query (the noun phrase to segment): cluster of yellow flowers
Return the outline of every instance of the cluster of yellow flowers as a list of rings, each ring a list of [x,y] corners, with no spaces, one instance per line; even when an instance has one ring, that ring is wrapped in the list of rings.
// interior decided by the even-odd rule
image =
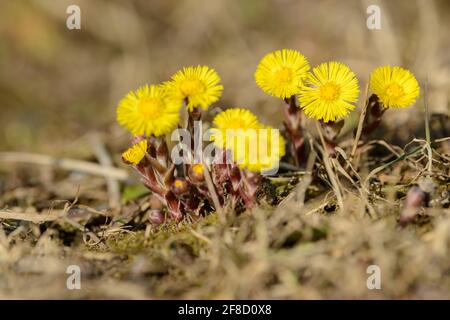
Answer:
[[[219,100],[224,86],[220,84],[220,78],[215,70],[205,66],[184,68],[176,73],[171,80],[160,85],[146,85],[128,93],[120,102],[117,111],[117,121],[129,130],[133,135],[162,136],[171,132],[178,125],[180,118],[180,109],[184,101],[189,112],[198,107],[205,110],[213,103]],[[247,135],[244,145],[231,144],[233,157],[241,168],[259,172],[271,169],[274,165],[285,153],[285,143],[281,137],[275,143],[277,152],[272,152],[271,128],[258,122],[257,117],[247,109],[233,108],[224,111],[216,116],[213,122],[223,139],[216,134],[215,144],[219,147],[225,147],[226,131],[230,129],[255,130],[257,135]],[[144,158],[147,146],[141,141],[130,148],[122,154],[123,159],[128,163],[136,165]]]
[[[307,116],[325,122],[334,121],[339,118],[344,118],[355,108],[354,103],[358,100],[359,90],[358,81],[355,74],[348,66],[336,61],[323,63],[316,67],[310,72],[310,67],[306,58],[300,53],[294,50],[284,49],[267,54],[261,61],[255,73],[256,82],[267,94],[284,99],[297,95],[300,106]],[[420,92],[418,82],[410,72],[400,67],[383,66],[375,69],[370,76],[370,85],[372,92],[378,96],[385,108],[404,108],[414,103]]]
[[[219,84],[220,78],[215,70],[204,66],[198,66],[196,67],[187,67],[173,75],[171,80],[159,85],[146,85],[134,91],[129,92],[119,103],[117,110],[117,121],[135,135],[158,136],[164,135],[172,131],[179,124],[180,111],[183,101],[187,102],[186,104],[189,110],[199,107],[205,109],[220,98],[224,86]]]
[[[255,73],[255,81],[265,93],[284,99],[297,97],[300,107],[307,116],[327,123],[347,116],[355,107],[359,94],[359,85],[355,74],[348,66],[336,61],[323,63],[312,69],[304,55],[295,50],[283,49],[268,54],[260,61]],[[213,103],[218,101],[223,91],[219,76],[215,70],[206,66],[184,68],[173,75],[171,80],[158,85],[146,85],[127,94],[120,102],[117,109],[117,121],[134,135],[161,136],[168,134],[180,123],[180,109],[184,102],[189,112],[199,108],[205,110]],[[373,93],[377,95],[385,108],[404,108],[414,103],[420,92],[418,82],[410,72],[400,67],[383,66],[375,69],[370,76],[370,87]],[[234,160],[240,163],[241,167],[253,171],[261,171],[269,168],[285,154],[285,144],[282,138],[278,141],[271,141],[270,133],[261,138],[260,134],[256,137],[263,144],[250,140],[245,142],[245,152],[235,152],[235,154],[244,154],[244,157],[235,156]],[[215,117],[213,124],[223,137],[227,129],[268,129],[263,132],[270,132],[271,128],[260,123],[255,115],[245,109],[236,108],[226,110]],[[125,161],[134,164],[139,163],[146,153],[138,152],[143,145],[132,147],[123,154]],[[271,144],[279,144],[277,155],[262,156],[256,164],[245,161],[254,153],[258,154],[271,149]],[[222,148],[227,144],[224,138],[222,139],[215,139],[215,144]]]
[[[158,85],[146,85],[128,93],[119,103],[117,110],[117,122],[128,129],[133,135],[138,136],[144,135],[148,137],[154,136],[156,137],[166,135],[176,128],[180,120],[180,109],[184,101],[189,111],[191,111],[196,108],[206,109],[220,98],[223,88],[220,84],[220,78],[215,70],[205,66],[199,66],[184,68],[172,76],[171,80]],[[134,145],[122,154],[123,159],[128,163],[137,165],[145,157],[145,152],[139,152],[142,146]]]

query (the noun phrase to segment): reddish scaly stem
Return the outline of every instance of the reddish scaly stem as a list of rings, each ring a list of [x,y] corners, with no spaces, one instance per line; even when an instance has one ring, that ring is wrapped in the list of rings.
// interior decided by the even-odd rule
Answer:
[[[296,103],[295,96],[292,96],[288,99],[284,99],[285,103],[283,109],[285,117],[284,123],[291,142],[292,153],[294,158],[295,163],[297,166],[302,165],[305,159],[304,150],[304,139],[302,130],[301,125],[301,113]]]
[[[386,110],[376,94],[372,94],[369,98],[367,102],[368,105],[367,108],[368,111],[364,120],[364,123],[362,131],[363,137],[367,138],[375,129],[379,127],[380,123],[381,123],[382,117]]]
[[[189,132],[191,136],[191,149],[193,153],[195,152],[194,145],[194,139],[196,139],[197,137],[197,141],[201,141],[199,140],[198,139],[202,137],[201,136],[195,137],[195,134],[200,135],[200,132],[195,132],[194,128],[195,126],[195,122],[197,121],[201,121],[201,115],[202,117],[201,111],[199,108],[195,107],[191,110],[193,111],[188,111],[188,120],[187,129]]]
[[[195,130],[195,122],[200,121],[201,121],[202,114],[200,109],[196,107],[195,106],[192,110],[188,110],[188,118],[187,129],[190,135],[191,142],[190,140],[190,142],[191,160],[195,159],[195,155],[200,151],[195,149],[198,147],[195,143],[195,141],[200,141],[201,137],[201,133],[200,130]],[[184,174],[185,176],[188,172],[190,167],[191,166],[187,163],[183,165]],[[187,106],[187,102],[186,100],[186,104]]]
[[[343,127],[345,122],[344,120],[337,121],[339,122],[330,121],[326,123],[322,121],[318,121],[320,122],[324,138],[326,147],[329,155],[334,156],[336,152],[334,148],[338,145],[336,140]]]
[[[245,204],[246,208],[252,208],[256,203],[257,192],[258,192],[260,187],[262,176],[258,173],[251,172],[244,170],[241,173],[241,183],[239,186],[239,192]]]
[[[166,204],[169,211],[169,213],[174,220],[179,221],[183,218],[183,214],[181,210],[181,204],[180,202],[173,193],[172,191],[168,191],[165,196]]]
[[[148,188],[153,192],[161,196],[164,196],[165,192],[166,192],[159,183],[154,172],[152,167],[148,167],[144,165],[140,164],[138,166],[134,166],[135,170],[138,172],[141,177],[141,179],[144,184]]]

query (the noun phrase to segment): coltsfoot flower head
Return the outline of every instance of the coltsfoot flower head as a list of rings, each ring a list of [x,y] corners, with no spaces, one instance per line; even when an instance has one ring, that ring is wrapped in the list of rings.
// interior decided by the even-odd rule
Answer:
[[[279,161],[285,154],[285,142],[283,138],[276,129],[271,128],[270,126],[260,125],[256,135],[254,136],[249,136],[244,146],[245,150],[232,150],[234,157],[234,159],[238,164],[241,169],[246,169],[253,172],[264,172],[278,167]]]
[[[272,169],[276,167],[280,159],[285,153],[285,144],[284,140],[277,130],[259,123],[257,118],[253,113],[248,110],[239,108],[232,108],[224,111],[217,115],[213,121],[215,128],[212,129],[213,134],[212,139],[217,147],[228,150],[233,161],[236,162],[241,169],[246,169],[253,172],[263,172]]]
[[[307,116],[325,122],[334,121],[338,118],[342,118],[347,116],[349,112],[356,107],[352,104],[357,101],[359,93],[358,81],[354,73],[344,64],[337,62],[328,62],[321,64],[313,69],[308,78],[305,86],[302,86],[299,98],[300,106],[304,111]]]
[[[166,134],[170,132],[175,128],[179,121],[179,111],[181,103],[175,101],[167,98],[164,90],[161,86],[153,85],[145,85],[134,91],[129,92],[119,103],[117,110],[117,119],[118,123],[125,127],[135,135],[142,135],[144,134],[148,136],[153,135],[158,136]]]
[[[215,70],[206,66],[197,66],[195,67],[186,67],[176,73],[172,76],[171,80],[165,83],[166,90],[171,100],[178,101],[180,104],[184,99],[187,103],[187,108],[192,111],[196,107],[200,107],[205,110],[213,103],[219,100],[223,91],[223,87],[220,83],[220,78]]]
[[[371,89],[380,99],[386,108],[404,108],[413,104],[420,93],[420,87],[415,77],[411,72],[400,67],[383,66],[375,69],[370,76],[370,85]]]
[[[204,166],[202,163],[199,163],[191,165],[188,171],[188,174],[191,180],[195,182],[202,182],[205,180],[204,171]]]
[[[257,84],[263,91],[273,96],[285,99],[299,93],[300,87],[303,81],[306,77],[310,67],[306,58],[302,54],[297,51],[289,49],[283,49],[272,52],[263,57],[263,58],[258,65],[254,76]]]
[[[171,187],[172,192],[177,195],[181,195],[186,194],[189,190],[189,186],[187,182],[184,178],[176,178],[173,183]]]
[[[257,117],[250,111],[246,109],[238,108],[232,108],[224,111],[220,113],[213,119],[213,123],[215,127],[212,129],[213,135],[213,139],[216,146],[220,148],[225,148],[226,142],[227,130],[235,130],[240,129],[244,131],[248,129],[254,129],[259,127],[259,123]]]
[[[124,152],[123,154],[122,152],[122,157],[123,161],[129,164],[138,165],[142,160],[145,156],[148,147],[147,140],[144,139],[139,142],[135,144]]]

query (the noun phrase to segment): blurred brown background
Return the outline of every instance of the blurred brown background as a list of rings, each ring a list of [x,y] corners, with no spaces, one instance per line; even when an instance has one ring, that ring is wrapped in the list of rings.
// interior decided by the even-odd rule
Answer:
[[[252,109],[266,122],[279,127],[281,119],[279,101],[264,94],[254,83],[253,74],[259,60],[266,52],[282,48],[294,48],[305,54],[313,66],[328,60],[338,60],[348,64],[358,75],[363,93],[369,72],[379,64],[398,64],[410,69],[423,85],[427,75],[429,80],[429,103],[433,112],[449,113],[450,36],[450,1],[425,0],[369,1],[232,0],[126,1],[86,0],[35,0],[23,1],[1,0],[0,8],[0,149],[36,152],[54,155],[76,157],[90,157],[91,151],[86,142],[86,135],[99,131],[112,149],[122,149],[130,136],[115,123],[115,108],[119,99],[130,90],[145,83],[158,83],[167,79],[182,66],[204,64],[217,68],[225,87],[223,99],[215,105],[221,107],[240,106]],[[423,102],[422,97],[415,107],[405,111],[391,112],[388,125],[405,128],[405,135],[412,135],[411,127],[415,121],[422,122]],[[381,30],[370,30],[366,27],[367,7],[372,4],[380,5],[382,24]],[[67,8],[72,3],[81,7],[81,30],[66,29]]]

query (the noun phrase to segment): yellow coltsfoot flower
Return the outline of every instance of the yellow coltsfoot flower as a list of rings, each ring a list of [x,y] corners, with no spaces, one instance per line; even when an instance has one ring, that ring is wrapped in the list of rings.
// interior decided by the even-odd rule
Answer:
[[[338,118],[343,118],[347,116],[349,112],[356,107],[352,104],[357,101],[359,93],[358,81],[354,73],[344,64],[337,62],[327,62],[315,67],[309,75],[305,86],[302,86],[299,96],[300,106],[307,116],[325,122],[334,121]]]
[[[220,78],[215,70],[206,66],[198,66],[196,67],[185,67],[172,76],[171,80],[165,83],[165,88],[169,98],[180,103],[185,100],[187,104],[187,108],[191,111],[196,107],[200,107],[205,110],[213,103],[219,100],[223,91],[223,87],[220,83]]]
[[[375,69],[370,76],[370,85],[372,92],[376,94],[380,99],[385,107],[386,108],[404,108],[414,104],[420,93],[420,87],[414,75],[409,71],[400,67],[383,66]]]
[[[273,96],[285,99],[299,93],[301,84],[306,77],[310,67],[306,58],[302,54],[295,50],[287,49],[272,52],[263,57],[263,58],[258,65],[254,76],[257,84],[263,91]]]
[[[218,114],[213,121],[215,128],[212,129],[213,134],[212,139],[217,147],[230,151],[233,161],[237,163],[240,168],[255,172],[263,172],[275,168],[281,158],[285,153],[285,144],[284,140],[277,130],[259,123],[257,117],[250,111],[246,109],[236,108],[232,108],[224,111]]]
[[[232,108],[224,111],[220,113],[213,119],[213,123],[215,127],[212,129],[213,135],[213,139],[216,146],[220,148],[225,148],[226,142],[227,130],[235,130],[239,129],[243,130],[243,135],[249,129],[255,129],[259,127],[259,123],[257,118],[250,110],[239,108]]]
[[[164,90],[161,86],[153,85],[145,85],[134,91],[129,92],[119,103],[117,110],[117,119],[118,123],[125,127],[135,135],[152,135],[157,136],[164,135],[170,132],[175,128],[179,121],[179,111],[181,103],[168,99]]]
[[[188,174],[190,178],[193,182],[203,182],[205,179],[204,173],[205,173],[204,167],[203,163],[196,163],[189,167]]]
[[[147,140],[144,139],[139,142],[135,144],[124,152],[123,154],[122,152],[122,158],[125,162],[129,164],[138,165],[142,160],[145,156],[148,147]]]
[[[244,146],[245,149],[236,150],[232,150],[234,159],[238,164],[241,169],[246,169],[253,172],[264,172],[278,167],[279,161],[285,154],[285,142],[279,131],[275,132],[276,129],[269,127],[271,126],[260,125],[259,129],[257,132],[256,136],[249,136]]]

